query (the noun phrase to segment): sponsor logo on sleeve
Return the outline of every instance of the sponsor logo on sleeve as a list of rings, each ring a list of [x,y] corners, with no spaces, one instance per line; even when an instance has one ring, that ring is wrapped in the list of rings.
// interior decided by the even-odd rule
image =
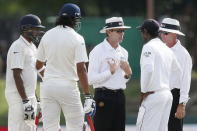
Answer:
[[[142,54],[146,57],[150,57],[151,56],[151,52],[145,52]]]
[[[15,54],[20,53],[18,52],[12,52]]]

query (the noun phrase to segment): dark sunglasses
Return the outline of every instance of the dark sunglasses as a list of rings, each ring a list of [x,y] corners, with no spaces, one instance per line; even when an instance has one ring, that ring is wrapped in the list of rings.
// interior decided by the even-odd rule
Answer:
[[[125,32],[125,30],[118,29],[120,30],[111,30],[111,32],[116,31],[114,32],[121,33]]]
[[[167,35],[170,33],[168,32],[161,32],[162,34]]]

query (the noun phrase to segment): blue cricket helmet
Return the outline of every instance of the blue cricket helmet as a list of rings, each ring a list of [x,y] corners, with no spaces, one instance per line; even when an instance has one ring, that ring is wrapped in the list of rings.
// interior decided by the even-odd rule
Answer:
[[[64,4],[60,10],[59,12],[59,16],[66,16],[76,18],[81,18],[81,13],[80,9],[76,4],[68,3],[66,4]]]
[[[26,15],[22,17],[21,18],[19,24],[20,29],[21,31],[26,30],[33,28],[45,28],[45,26],[41,25],[41,21],[39,17],[35,15],[31,14],[27,14],[29,15]]]

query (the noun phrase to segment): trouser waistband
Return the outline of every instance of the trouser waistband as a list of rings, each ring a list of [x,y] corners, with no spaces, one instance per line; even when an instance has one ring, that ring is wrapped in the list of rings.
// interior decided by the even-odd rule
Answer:
[[[123,89],[114,89],[116,90],[109,89],[106,87],[99,87],[94,90],[97,92],[102,91],[107,92],[116,93],[123,92]]]

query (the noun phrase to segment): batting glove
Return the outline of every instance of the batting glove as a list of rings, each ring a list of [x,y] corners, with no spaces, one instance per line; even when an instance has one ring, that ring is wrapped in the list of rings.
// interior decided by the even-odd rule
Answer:
[[[35,111],[33,106],[30,100],[23,100],[24,115],[24,119],[26,124],[29,125],[34,125],[35,123],[34,118],[35,120]]]
[[[84,111],[86,115],[90,116],[94,116],[96,110],[96,106],[95,102],[92,98],[91,95],[85,95]]]

